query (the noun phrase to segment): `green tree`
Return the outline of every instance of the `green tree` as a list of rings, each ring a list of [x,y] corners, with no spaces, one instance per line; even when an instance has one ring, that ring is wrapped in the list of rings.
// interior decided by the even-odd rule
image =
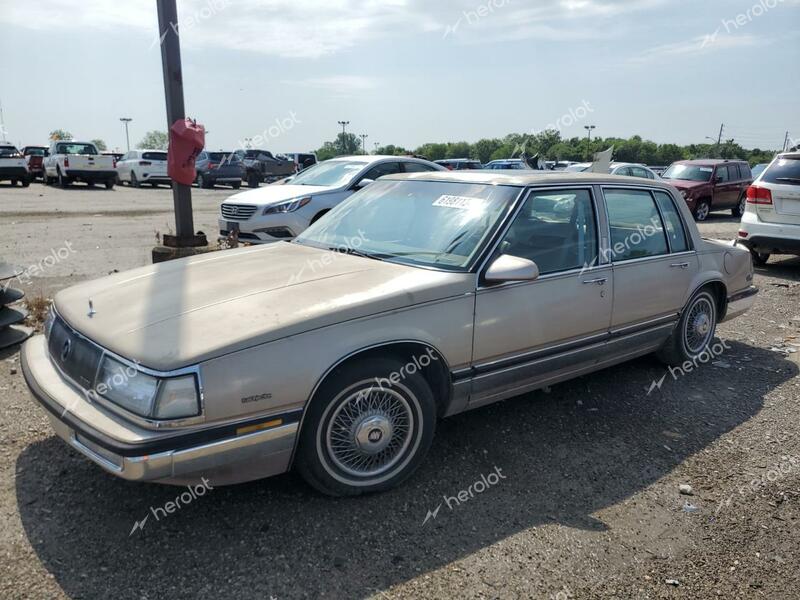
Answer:
[[[167,150],[168,146],[168,136],[166,132],[155,130],[146,133],[140,142],[135,146],[139,149]]]
[[[405,148],[391,144],[377,148],[375,153],[378,155],[401,156],[409,154],[409,153]]]
[[[487,163],[493,158],[491,158],[495,151],[496,151],[503,146],[503,142],[499,139],[495,138],[489,139],[484,138],[477,141],[472,147],[472,151],[475,157],[483,163]]]
[[[102,152],[107,150],[107,146],[103,139],[95,139],[90,141],[96,146],[98,150]]]
[[[447,147],[446,158],[471,158],[471,147],[469,143],[465,142],[456,142],[454,143],[448,143]]]
[[[416,154],[425,157],[432,161],[445,159],[447,151],[447,144],[441,143],[426,143],[419,147],[413,152]]]
[[[69,140],[73,139],[73,135],[69,131],[62,129],[57,129],[50,132],[49,137],[50,141],[65,140]]]

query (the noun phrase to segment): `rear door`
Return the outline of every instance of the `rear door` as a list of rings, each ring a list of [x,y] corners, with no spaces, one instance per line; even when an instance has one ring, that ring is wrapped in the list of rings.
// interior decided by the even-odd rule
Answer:
[[[800,154],[796,155],[779,157],[766,169],[756,185],[766,187],[770,190],[772,197],[772,204],[756,204],[758,218],[765,222],[785,224],[800,225]]]
[[[714,195],[712,205],[713,209],[734,207],[739,199],[740,193],[739,174],[736,165],[717,165],[714,176]]]
[[[141,157],[142,171],[150,174],[150,176],[163,177],[167,176],[167,152],[143,152]]]
[[[631,188],[604,187],[603,191],[610,230],[610,254],[614,276],[614,298],[611,324],[612,333],[646,329],[674,322],[683,305],[692,280],[698,269],[698,260],[695,252],[690,247],[685,227],[671,195],[659,190]]]

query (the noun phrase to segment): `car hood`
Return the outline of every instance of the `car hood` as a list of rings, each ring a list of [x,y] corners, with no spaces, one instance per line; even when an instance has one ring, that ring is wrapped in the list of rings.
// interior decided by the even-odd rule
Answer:
[[[109,350],[152,369],[169,371],[242,349],[338,323],[474,291],[474,274],[450,273],[400,265],[283,242],[261,247],[221,251],[149,266],[73,286],[56,294],[54,302],[57,311],[75,330]],[[95,313],[89,316],[89,300]]]
[[[236,194],[226,199],[223,203],[242,204],[264,206],[276,204],[296,198],[328,192],[337,190],[337,187],[325,186],[314,186],[285,184],[283,185],[268,185]]]
[[[710,185],[710,182],[694,181],[674,179],[664,179],[662,180],[680,190],[691,190],[699,188]]]

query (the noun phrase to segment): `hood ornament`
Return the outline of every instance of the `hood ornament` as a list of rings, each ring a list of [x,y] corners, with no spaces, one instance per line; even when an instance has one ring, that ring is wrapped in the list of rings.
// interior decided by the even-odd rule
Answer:
[[[90,297],[88,300],[89,310],[87,314],[87,316],[91,318],[96,312],[94,308],[92,299]]]

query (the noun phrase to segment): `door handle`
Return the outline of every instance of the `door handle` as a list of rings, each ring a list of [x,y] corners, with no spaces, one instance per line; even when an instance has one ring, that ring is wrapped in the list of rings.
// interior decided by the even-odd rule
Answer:
[[[686,269],[684,268],[688,268],[690,263],[688,262],[685,262],[681,263],[674,263],[670,265],[672,267],[676,267]]]
[[[597,278],[589,280],[585,280],[581,283],[586,284],[591,284],[604,285],[607,280],[607,278],[603,277],[601,278]]]

